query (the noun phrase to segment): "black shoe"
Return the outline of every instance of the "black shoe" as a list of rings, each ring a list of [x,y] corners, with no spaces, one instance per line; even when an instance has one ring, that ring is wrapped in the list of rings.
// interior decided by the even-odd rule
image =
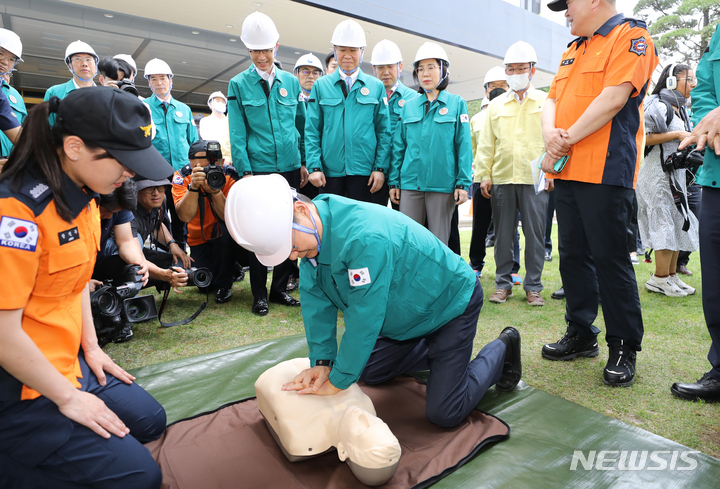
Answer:
[[[227,303],[231,298],[232,297],[232,293],[231,289],[221,288],[220,288],[216,291],[215,298],[215,302],[219,304]]]
[[[582,338],[576,335],[570,335],[567,331],[564,336],[556,343],[545,344],[542,349],[542,354],[543,358],[554,361],[561,360],[571,360],[578,356],[585,357],[594,357],[599,355],[599,349],[598,344],[595,338],[591,339]]]
[[[485,245],[486,248],[490,248],[494,247],[494,242],[495,242],[494,238],[486,238]]]
[[[279,304],[291,307],[300,307],[300,301],[295,299],[286,292],[282,292],[279,296],[270,296],[270,302]]]
[[[565,298],[565,296],[564,287],[562,287],[557,290],[551,294],[551,298],[557,300],[561,300]]]
[[[268,303],[266,299],[261,299],[254,302],[252,308],[252,312],[257,315],[262,316],[266,316],[269,311]]]
[[[515,388],[522,376],[521,352],[521,340],[519,331],[513,327],[506,327],[501,333],[498,338],[506,345],[506,351],[504,360],[503,371],[500,380],[495,384],[495,388],[500,391],[510,391]]]
[[[636,361],[636,352],[627,348],[621,340],[621,345],[609,345],[609,358],[604,370],[603,377],[603,382],[607,385],[617,387],[626,387],[632,385],[634,380]]]
[[[549,251],[545,251],[544,260],[547,262],[551,262],[552,260],[552,253]]]
[[[134,335],[132,330],[132,326],[130,323],[126,323],[124,327],[114,335],[112,337],[109,342],[116,343],[123,343],[132,340]]]
[[[694,383],[674,383],[671,388],[672,394],[680,398],[693,401],[703,400],[707,402],[720,402],[720,381],[710,377],[709,373],[705,373],[700,379]]]
[[[298,286],[299,278],[295,277],[290,277],[287,284],[286,289],[287,292],[291,292],[298,289]]]

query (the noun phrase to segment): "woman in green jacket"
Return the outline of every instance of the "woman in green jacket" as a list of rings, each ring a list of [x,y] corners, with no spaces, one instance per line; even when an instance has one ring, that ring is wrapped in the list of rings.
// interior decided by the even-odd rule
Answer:
[[[413,77],[419,87],[420,96],[406,102],[394,137],[389,179],[391,201],[400,205],[400,211],[421,224],[427,223],[429,230],[446,245],[450,234],[451,220],[455,206],[465,202],[471,181],[472,149],[467,104],[462,97],[450,94],[445,90],[449,83],[448,73],[449,61],[444,49],[437,44],[428,42],[420,47],[415,57]]]

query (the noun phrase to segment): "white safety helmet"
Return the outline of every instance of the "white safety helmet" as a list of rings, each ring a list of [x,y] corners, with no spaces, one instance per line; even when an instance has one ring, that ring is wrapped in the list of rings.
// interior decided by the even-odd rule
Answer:
[[[334,46],[338,46],[359,48],[363,48],[367,46],[365,32],[359,23],[350,19],[346,19],[338,24],[335,29],[332,36],[331,42]]]
[[[372,66],[397,64],[403,61],[399,47],[392,41],[385,39],[376,44],[372,51],[371,60]]]
[[[496,66],[489,70],[486,74],[484,78],[483,86],[486,87],[489,83],[497,81],[502,81],[506,82],[507,78],[504,67]]]
[[[256,254],[259,261],[266,266],[277,266],[288,258],[292,251],[292,227],[294,211],[293,193],[285,178],[278,174],[271,174],[238,180],[231,188],[225,204],[225,222],[232,237],[240,246]]]
[[[241,39],[248,50],[257,50],[274,49],[278,42],[280,36],[274,23],[270,17],[263,13],[259,12],[254,12],[247,16],[242,25]]]
[[[134,59],[130,55],[126,54],[118,54],[113,57],[113,58],[122,60],[126,62],[131,66],[135,73],[136,75],[137,73],[137,65]]]
[[[509,47],[504,58],[504,64],[506,65],[514,63],[526,63],[537,64],[537,57],[535,49],[528,43],[523,41],[518,41]]]
[[[5,29],[0,29],[0,46],[8,51],[18,58],[18,61],[24,61],[21,56],[22,56],[22,43],[18,35],[12,31]]]
[[[302,56],[297,60],[295,64],[293,74],[297,75],[300,67],[304,66],[308,66],[316,68],[320,70],[324,74],[323,66],[319,58],[317,58],[313,53],[309,53]]]
[[[218,91],[211,93],[209,97],[207,102],[208,106],[211,106],[214,99],[216,98],[220,98],[224,99],[225,103],[227,103],[227,98],[221,91]]]
[[[76,54],[85,53],[92,55],[95,60],[96,65],[100,59],[92,47],[88,44],[82,41],[78,40],[71,43],[67,46],[65,54],[65,63],[69,65],[71,57]]]
[[[414,67],[416,68],[419,62],[420,61],[426,59],[439,59],[445,61],[449,67],[449,60],[447,55],[445,51],[439,44],[432,42],[425,42],[418,50],[415,56]]]
[[[144,77],[148,80],[150,75],[160,75],[164,74],[171,78],[173,77],[173,73],[171,69],[165,61],[155,58],[147,62],[145,66],[144,73]]]

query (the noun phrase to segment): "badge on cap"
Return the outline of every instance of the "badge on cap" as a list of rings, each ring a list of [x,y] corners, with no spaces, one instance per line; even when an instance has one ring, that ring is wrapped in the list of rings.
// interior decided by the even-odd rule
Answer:
[[[11,95],[8,97],[9,99],[12,103],[17,103],[17,99],[12,95]]]
[[[444,107],[440,109],[439,112],[440,115],[445,115],[449,112],[448,108]]]
[[[468,114],[462,114],[461,113],[460,118],[461,123],[467,123],[469,122],[469,118]]]
[[[180,111],[176,111],[175,115],[178,117],[182,117],[183,115],[184,114]]]
[[[32,222],[15,218],[8,216],[3,216],[0,220],[0,246],[18,249],[33,252],[35,251],[39,236],[39,232],[36,224]]]
[[[403,107],[405,104],[405,99],[401,99],[398,103],[399,108],[400,107]]]
[[[360,91],[362,95],[366,96],[369,95],[370,92],[368,88],[367,87],[363,87]]]
[[[647,43],[644,37],[642,37],[635,39],[631,40],[631,46],[629,52],[635,53],[637,56],[644,55],[647,47]]]
[[[284,88],[280,88],[279,92],[282,97],[287,97],[288,93],[286,89]]]
[[[371,279],[368,268],[365,267],[360,269],[348,269],[349,280],[350,286],[354,287],[366,285],[371,283]]]
[[[150,137],[151,135],[152,124],[147,126],[140,126],[140,129],[144,131],[144,137]]]

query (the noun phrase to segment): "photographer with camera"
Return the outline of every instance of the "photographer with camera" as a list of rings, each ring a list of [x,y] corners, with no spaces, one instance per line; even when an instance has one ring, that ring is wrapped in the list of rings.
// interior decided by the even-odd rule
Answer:
[[[85,487],[159,489],[163,474],[142,443],[158,439],[166,426],[166,417],[163,408],[99,347],[91,313],[88,284],[97,252],[99,214],[95,196],[111,193],[137,171],[150,178],[161,178],[172,171],[140,127],[149,125],[151,119],[140,101],[128,94],[104,87],[90,87],[38,105],[30,111],[19,140],[0,176],[0,266],[7,279],[0,281],[0,328],[2,332],[0,354],[0,461],[11,461],[0,466],[3,481],[13,487]],[[57,114],[57,123],[50,129],[48,115]]]
[[[226,196],[234,183],[240,178],[233,166],[224,165],[220,143],[216,141],[198,140],[191,145],[188,155],[190,163],[174,174],[172,184],[172,192],[177,213],[181,221],[187,223],[188,233],[187,240],[196,268],[208,268],[214,277],[208,289],[216,289],[215,303],[227,303],[232,295],[231,289],[234,279],[234,262],[242,255],[242,250],[232,239],[225,225],[224,212]],[[202,291],[206,287],[198,287]]]
[[[638,205],[638,225],[643,247],[655,249],[655,272],[645,284],[646,289],[672,297],[684,297],[695,293],[695,289],[681,281],[677,273],[677,264],[680,250],[693,251],[698,250],[698,222],[694,214],[689,211],[686,176],[689,165],[687,155],[675,154],[679,143],[693,131],[686,106],[691,90],[697,85],[693,70],[686,64],[670,64],[662,72],[652,93],[644,103],[645,119],[645,129],[647,136],[645,161],[639,171],[636,190]]]

